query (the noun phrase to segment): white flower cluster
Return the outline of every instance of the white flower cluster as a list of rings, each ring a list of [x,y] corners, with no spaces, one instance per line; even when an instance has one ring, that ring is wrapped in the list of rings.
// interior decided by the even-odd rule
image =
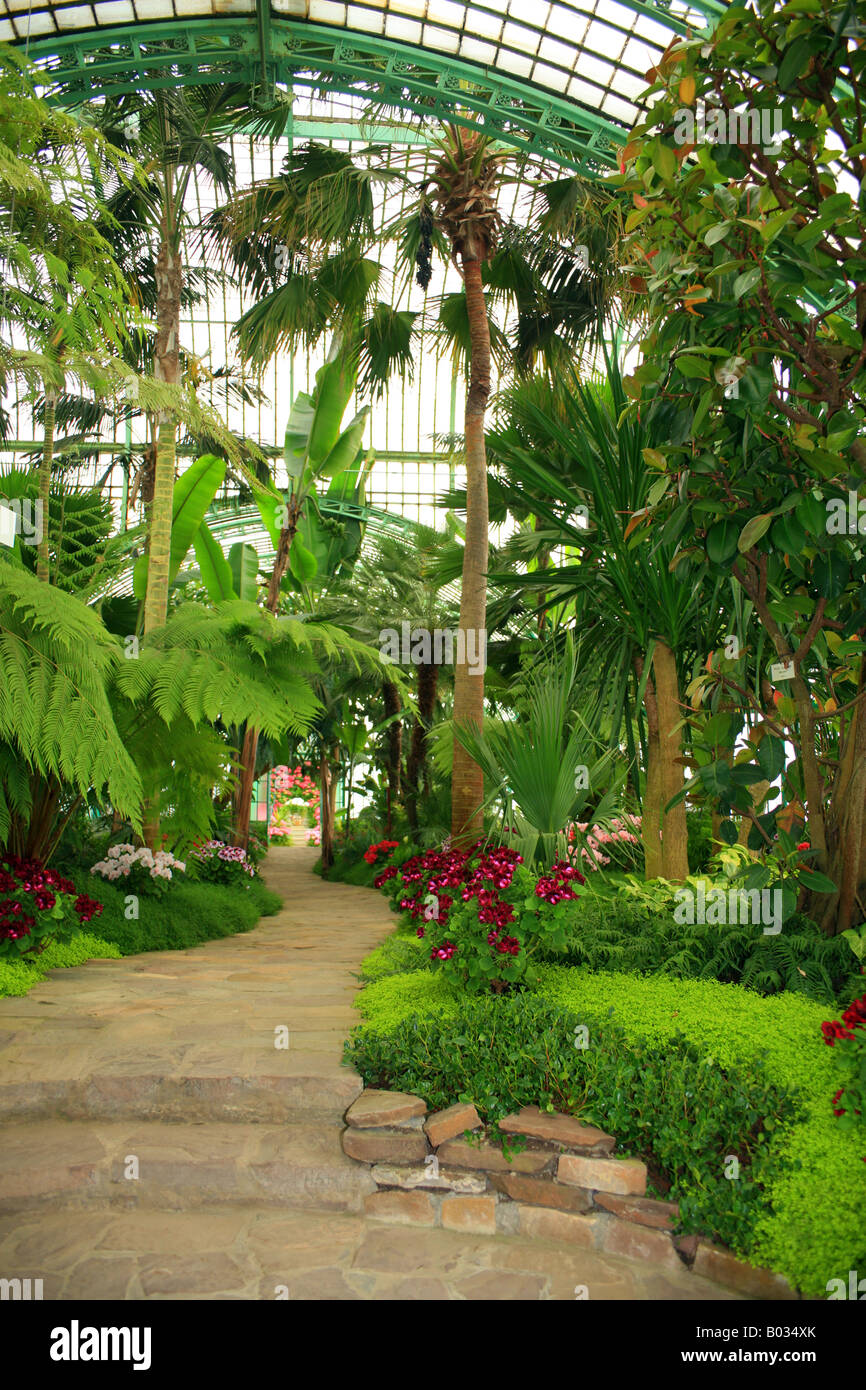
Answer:
[[[110,846],[105,860],[97,862],[91,869],[91,873],[97,873],[109,881],[115,881],[122,878],[128,878],[133,867],[138,864],[144,869],[149,870],[151,878],[169,880],[173,878],[173,871],[185,872],[186,864],[178,860],[168,851],[158,851],[154,854],[149,848],[137,848],[130,844]]]

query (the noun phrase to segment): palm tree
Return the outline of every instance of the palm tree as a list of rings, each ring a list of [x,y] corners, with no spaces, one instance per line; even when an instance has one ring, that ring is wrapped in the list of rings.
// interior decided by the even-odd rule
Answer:
[[[221,142],[251,111],[249,89],[234,84],[216,84],[139,92],[87,112],[117,147],[128,149],[147,169],[146,183],[117,189],[109,202],[110,218],[119,229],[119,238],[129,240],[139,250],[138,274],[153,278],[156,326],[152,363],[153,378],[180,393],[182,381],[181,310],[185,290],[184,235],[189,229],[185,195],[196,170],[205,173],[222,193],[229,193],[233,183],[233,161]],[[173,487],[175,481],[178,411],[168,406],[154,416],[154,462],[148,545],[149,563],[144,609],[144,630],[147,634],[165,623],[168,607]]]
[[[496,203],[513,150],[455,125],[443,128],[424,154],[420,172],[413,173],[411,155],[401,168],[383,165],[381,148],[355,156],[312,143],[292,152],[279,175],[239,195],[210,219],[209,232],[227,246],[238,275],[260,298],[235,327],[242,356],[263,366],[278,348],[317,344],[327,329],[360,320],[359,387],[364,394],[380,395],[392,373],[412,370],[411,340],[418,316],[375,299],[384,271],[371,252],[380,237],[396,243],[398,272],[415,273],[422,288],[429,286],[433,249],[456,263],[463,280],[463,295],[443,298],[437,332],[467,363],[466,417],[467,521],[460,622],[461,641],[486,629],[488,514],[484,426],[490,390],[492,348],[506,369],[525,370],[539,358],[559,361],[567,345],[596,330],[599,300],[606,302],[608,279],[589,275],[569,246],[579,236],[586,200],[574,195],[580,181],[559,180],[556,193],[542,194],[542,214],[553,219],[563,235],[559,258],[549,258],[540,272],[529,255],[537,250],[516,226],[504,228]],[[479,769],[457,742],[452,793],[452,828],[458,837],[472,836],[480,824],[483,783]],[[454,719],[467,726],[482,727],[485,681],[463,661],[457,666]],[[396,181],[415,188],[414,202],[381,229],[375,228],[373,184]],[[514,345],[490,321],[489,306],[499,300],[518,308]],[[613,219],[603,220],[596,209],[594,227],[600,268],[610,259]]]
[[[504,152],[486,136],[449,125],[436,147],[436,163],[422,190],[422,218],[427,208],[449,242],[463,279],[470,343],[464,434],[464,460],[466,472],[466,523],[453,712],[455,727],[481,732],[484,713],[484,676],[470,666],[466,653],[477,649],[480,633],[486,643],[489,530],[485,420],[491,384],[491,346],[489,316],[481,270],[496,248],[502,220],[496,206]],[[452,835],[458,844],[475,838],[483,829],[484,778],[482,770],[459,739],[455,740],[452,778]]]

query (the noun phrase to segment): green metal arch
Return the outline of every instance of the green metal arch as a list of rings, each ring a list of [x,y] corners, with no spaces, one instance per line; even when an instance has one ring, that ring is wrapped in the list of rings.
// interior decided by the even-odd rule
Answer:
[[[75,32],[29,42],[28,54],[51,79],[54,98],[72,106],[97,97],[189,84],[242,83],[260,92],[264,103],[277,85],[362,98],[371,105],[477,128],[511,145],[588,176],[598,175],[615,163],[615,147],[622,143],[625,126],[530,82],[446,54],[346,28],[335,29],[317,22],[279,19],[261,2],[255,15],[163,21]],[[673,34],[686,32],[681,22],[668,13],[663,0],[624,0],[628,7],[665,25]],[[715,0],[693,0],[711,23],[725,8]]]

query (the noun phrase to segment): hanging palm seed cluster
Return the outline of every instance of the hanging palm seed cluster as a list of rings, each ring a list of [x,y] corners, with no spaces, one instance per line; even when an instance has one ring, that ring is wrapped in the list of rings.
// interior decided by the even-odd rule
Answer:
[[[422,290],[427,290],[432,277],[432,265],[433,231],[434,224],[432,212],[428,203],[424,200],[419,213],[419,224],[420,238],[419,245],[415,260],[416,266],[416,282]]]

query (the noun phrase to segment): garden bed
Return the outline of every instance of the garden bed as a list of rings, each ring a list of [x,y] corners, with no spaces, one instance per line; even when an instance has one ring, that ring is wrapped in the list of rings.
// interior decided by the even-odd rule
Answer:
[[[534,989],[510,995],[468,998],[444,973],[423,969],[386,976],[363,990],[356,1001],[364,1020],[347,1045],[347,1058],[368,1085],[413,1093],[433,1110],[472,1100],[484,1122],[494,1124],[526,1105],[563,1111],[616,1135],[622,1153],[647,1164],[651,1194],[678,1202],[678,1231],[730,1248],[739,1257],[780,1274],[807,1296],[826,1296],[827,1282],[865,1264],[866,1180],[862,1133],[840,1130],[830,1104],[837,1083],[833,1054],[822,1042],[825,1007],[791,993],[766,999],[740,986],[588,971],[571,967],[542,966]]]

